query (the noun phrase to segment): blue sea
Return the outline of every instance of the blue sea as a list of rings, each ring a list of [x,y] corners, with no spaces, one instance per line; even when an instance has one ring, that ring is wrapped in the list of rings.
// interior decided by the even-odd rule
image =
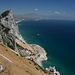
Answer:
[[[33,44],[38,44],[44,48],[46,50],[48,59],[47,61],[43,61],[42,64],[44,68],[51,66],[55,66],[57,70],[62,74],[60,75],[75,75],[75,21],[73,20],[44,20],[32,21],[28,20],[30,21],[24,20],[26,21],[22,21],[18,23],[20,32],[25,40],[28,42],[26,43]]]

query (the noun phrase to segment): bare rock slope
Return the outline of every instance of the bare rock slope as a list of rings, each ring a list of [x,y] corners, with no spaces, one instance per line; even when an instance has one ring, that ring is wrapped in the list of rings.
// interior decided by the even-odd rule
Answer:
[[[12,13],[12,10],[8,10],[4,12],[0,15],[0,42],[2,42],[4,44],[8,46],[14,50],[19,53],[18,48],[17,50],[16,42],[19,41],[25,44],[29,47],[30,47],[24,40],[20,33],[19,34],[18,25],[17,26],[16,22]]]
[[[0,15],[0,69],[2,64],[3,68],[0,72],[0,75],[43,75],[47,74],[43,72],[46,71],[37,64],[37,66],[35,62],[34,63],[26,59],[25,56],[31,55],[35,55],[33,57],[39,53],[40,57],[38,58],[42,58],[39,60],[45,59],[43,60],[47,59],[46,56],[46,51],[45,53],[44,49],[37,45],[30,45],[24,41],[24,40],[20,33],[19,34],[18,26],[15,21],[14,17],[12,13],[12,10],[8,10],[4,12]],[[23,56],[25,57],[20,57]]]
[[[2,69],[0,72],[0,75],[48,75],[46,74],[36,65],[34,64],[36,63],[30,62],[32,61],[25,59],[27,58],[21,57],[18,53],[17,55],[14,51],[13,53],[13,50],[12,50],[8,47],[4,45],[1,43],[0,44],[0,66],[1,64],[3,68]]]

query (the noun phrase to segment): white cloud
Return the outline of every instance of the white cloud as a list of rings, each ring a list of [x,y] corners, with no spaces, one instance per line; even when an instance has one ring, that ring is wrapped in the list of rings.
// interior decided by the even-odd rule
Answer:
[[[50,10],[49,13],[51,12]]]
[[[36,11],[39,9],[35,8]]]
[[[63,12],[63,14],[66,14],[66,12]]]
[[[60,14],[62,12],[56,11],[55,12],[56,14]]]

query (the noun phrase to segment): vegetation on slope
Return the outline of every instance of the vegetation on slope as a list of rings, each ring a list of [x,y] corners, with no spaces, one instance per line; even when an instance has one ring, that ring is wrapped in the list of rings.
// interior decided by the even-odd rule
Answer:
[[[8,10],[6,11],[1,14],[2,18],[6,17],[9,13],[11,11]]]
[[[6,46],[0,43],[0,54],[4,55],[6,57],[11,60],[13,63],[10,62],[4,58],[0,56],[0,64],[2,64],[4,69],[5,68],[5,71],[3,72],[0,75],[47,75],[47,74],[45,74],[43,71],[40,70],[36,65],[35,66],[33,62],[31,62],[30,60],[28,60],[23,57],[20,56],[19,55],[13,52],[14,51],[9,48]],[[36,67],[37,67],[37,68]],[[38,69],[37,69],[38,68]]]

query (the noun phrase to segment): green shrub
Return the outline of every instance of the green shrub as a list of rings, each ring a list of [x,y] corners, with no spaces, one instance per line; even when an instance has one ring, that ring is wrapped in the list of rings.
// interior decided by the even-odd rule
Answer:
[[[29,60],[33,62],[35,66],[36,66],[38,67],[34,67],[38,70],[42,70],[44,73],[49,74],[49,72],[36,63],[32,60]]]
[[[28,63],[31,64],[31,62]]]
[[[0,14],[0,20],[2,18]]]
[[[3,43],[2,45],[1,43],[0,45],[4,47]]]
[[[39,70],[36,66],[35,68],[38,70]]]
[[[17,54],[16,54],[17,56],[19,55]]]
[[[7,48],[6,51],[8,51]]]
[[[7,16],[8,15],[10,11],[8,10],[6,11],[5,12],[1,14],[3,18]]]
[[[7,32],[11,29],[7,28],[3,31],[6,33],[9,33]]]

